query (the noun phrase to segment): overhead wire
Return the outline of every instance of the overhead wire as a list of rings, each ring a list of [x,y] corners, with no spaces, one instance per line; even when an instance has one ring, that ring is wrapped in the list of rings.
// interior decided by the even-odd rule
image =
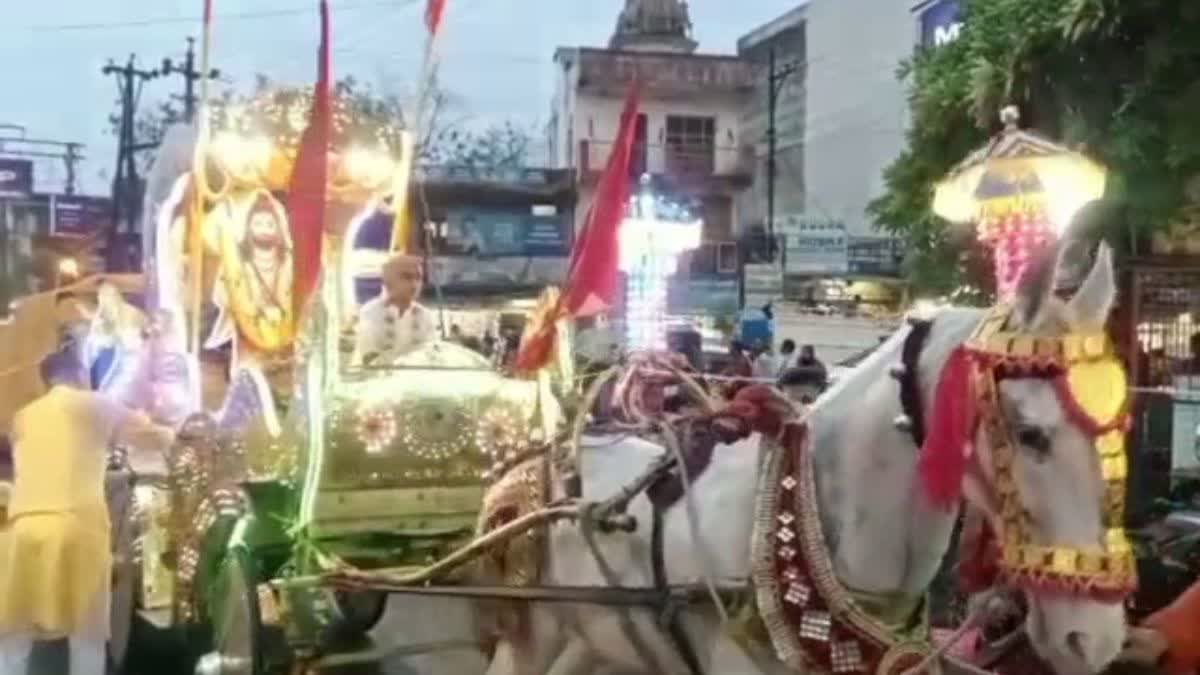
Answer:
[[[35,32],[59,32],[135,28],[188,23],[199,24],[203,21],[200,15],[163,17],[145,19],[68,24],[35,25],[28,28]],[[214,14],[213,22],[231,20],[251,20],[309,14],[315,13],[311,4],[307,4],[302,7],[283,8]],[[417,4],[421,0],[375,0],[367,2],[347,2],[334,5],[333,9],[340,11],[350,11],[383,7],[401,8]]]

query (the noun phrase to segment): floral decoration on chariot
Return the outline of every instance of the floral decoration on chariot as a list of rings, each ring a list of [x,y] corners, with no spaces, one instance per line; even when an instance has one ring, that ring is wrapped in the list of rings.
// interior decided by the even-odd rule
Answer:
[[[1076,332],[1054,337],[1032,336],[1006,330],[1012,308],[1003,305],[988,315],[964,349],[973,366],[973,387],[978,417],[991,446],[996,493],[999,497],[1001,530],[998,534],[1000,571],[1011,583],[1036,590],[1065,592],[1114,600],[1125,596],[1136,587],[1136,570],[1129,541],[1123,527],[1127,465],[1125,439],[1129,418],[1128,377],[1107,335],[1102,332]],[[1000,405],[999,382],[1007,378],[1037,378],[1051,380],[1060,403],[1072,423],[1094,441],[1104,487],[1104,546],[1093,549],[1038,545],[1034,540],[1027,511],[1023,508],[1013,471],[1016,440]]]
[[[222,178],[216,189],[240,186],[259,186],[274,190],[286,189],[313,103],[313,89],[309,88],[282,88],[261,92],[248,100],[233,102],[219,102],[213,107],[211,123],[215,132],[209,155]],[[332,98],[332,132],[330,174],[330,189],[335,196],[354,201],[387,189],[400,158],[411,151],[411,143],[404,130],[391,125],[375,110],[363,106],[359,100],[335,94]]]

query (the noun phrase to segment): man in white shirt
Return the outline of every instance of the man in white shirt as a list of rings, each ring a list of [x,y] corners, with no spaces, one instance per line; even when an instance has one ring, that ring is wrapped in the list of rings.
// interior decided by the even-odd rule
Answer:
[[[758,354],[753,361],[754,377],[760,379],[769,380],[777,378],[779,369],[778,361],[770,343],[760,345]]]
[[[416,302],[423,287],[423,266],[419,257],[398,254],[387,261],[382,268],[383,289],[380,296],[365,303],[359,311],[356,345],[356,362],[366,364],[381,360],[385,361],[417,349],[437,339],[438,333],[435,314]]]

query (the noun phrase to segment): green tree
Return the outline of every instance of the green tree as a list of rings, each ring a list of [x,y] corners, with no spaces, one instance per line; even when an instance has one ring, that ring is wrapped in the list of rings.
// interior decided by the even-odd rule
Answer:
[[[1020,106],[1023,124],[1091,155],[1110,169],[1106,234],[1145,232],[1189,216],[1200,199],[1200,127],[1193,122],[1200,100],[1200,5],[1184,0],[1069,0],[1063,3],[1040,0],[964,0],[960,39],[944,47],[919,51],[898,70],[910,85],[911,122],[906,149],[885,171],[885,192],[869,209],[880,227],[907,240],[912,252],[909,271],[917,287],[943,291],[959,283],[963,269],[957,263],[967,237],[958,236],[929,210],[934,183],[999,127],[998,110],[1009,102]]]

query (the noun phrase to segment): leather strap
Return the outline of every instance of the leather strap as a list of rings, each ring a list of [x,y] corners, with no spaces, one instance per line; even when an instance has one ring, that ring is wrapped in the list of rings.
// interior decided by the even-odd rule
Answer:
[[[932,328],[933,322],[928,320],[916,320],[911,323],[911,329],[905,339],[903,346],[901,360],[902,371],[898,376],[900,388],[900,400],[903,412],[911,422],[910,433],[917,448],[922,447],[926,436],[925,418],[923,412],[919,375],[919,360]]]

